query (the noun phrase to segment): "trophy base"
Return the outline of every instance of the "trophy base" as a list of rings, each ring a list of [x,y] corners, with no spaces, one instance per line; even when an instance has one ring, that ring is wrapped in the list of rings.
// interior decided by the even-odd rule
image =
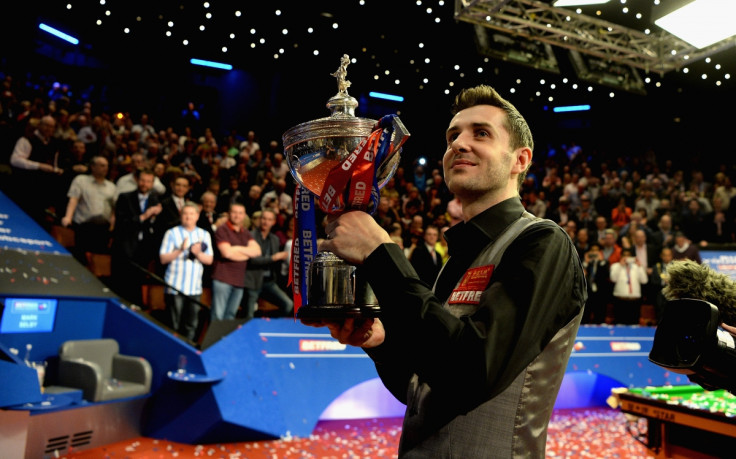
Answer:
[[[306,305],[299,308],[296,315],[297,319],[316,320],[340,320],[348,318],[374,318],[379,316],[381,308],[377,305],[365,305],[359,306],[351,304],[349,305],[314,306]]]

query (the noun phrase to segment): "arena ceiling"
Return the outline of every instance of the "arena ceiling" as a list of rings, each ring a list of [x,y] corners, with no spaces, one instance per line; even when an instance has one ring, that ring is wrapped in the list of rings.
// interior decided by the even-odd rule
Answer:
[[[734,37],[704,50],[696,50],[653,24],[660,0],[612,0],[607,4],[560,9],[552,7],[552,0],[465,0],[445,1],[328,0],[305,2],[278,0],[265,2],[101,0],[95,1],[69,0],[22,4],[13,27],[34,34],[35,40],[17,41],[20,52],[47,54],[62,62],[107,69],[109,78],[122,73],[140,78],[170,73],[173,83],[185,72],[196,72],[189,60],[195,58],[229,64],[236,70],[278,77],[291,92],[287,95],[293,107],[315,92],[326,100],[337,88],[330,74],[336,70],[343,53],[352,58],[348,71],[351,95],[376,91],[405,96],[405,106],[421,107],[425,112],[440,106],[444,115],[450,97],[460,88],[486,81],[530,106],[575,105],[605,100],[607,111],[618,111],[617,100],[625,111],[633,104],[646,104],[645,111],[657,109],[668,121],[701,114],[690,106],[707,98],[709,106],[730,107],[736,93],[736,42]],[[78,46],[69,45],[36,29],[42,22],[80,39]]]

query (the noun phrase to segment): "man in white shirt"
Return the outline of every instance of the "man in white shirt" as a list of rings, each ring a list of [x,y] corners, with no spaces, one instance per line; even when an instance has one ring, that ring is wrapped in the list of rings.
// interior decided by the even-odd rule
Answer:
[[[639,324],[640,310],[642,303],[642,285],[648,283],[648,278],[645,269],[629,248],[623,248],[620,261],[611,265],[610,272],[610,279],[614,284],[613,291],[614,319],[616,324]]]
[[[90,163],[91,173],[78,175],[73,179],[67,194],[68,200],[65,214],[60,223],[66,227],[72,227],[75,231],[75,257],[82,263],[86,263],[85,252],[108,253],[112,227],[114,223],[114,207],[115,185],[106,178],[109,168],[109,161],[104,156],[94,156]]]

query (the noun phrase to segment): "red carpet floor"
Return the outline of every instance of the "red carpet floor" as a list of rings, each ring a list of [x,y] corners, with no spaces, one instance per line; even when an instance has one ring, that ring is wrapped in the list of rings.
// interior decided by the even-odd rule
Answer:
[[[396,458],[401,429],[401,418],[384,418],[377,419],[334,421],[322,421],[317,425],[313,434],[308,438],[284,438],[280,440],[203,445],[191,445],[145,438],[139,438],[84,451],[72,452],[58,457],[81,459],[227,458],[272,459],[290,458],[307,459],[315,458],[338,459]],[[626,416],[618,410],[601,407],[593,408],[555,411],[550,422],[547,445],[547,458],[645,458],[650,456],[646,447],[628,433]]]

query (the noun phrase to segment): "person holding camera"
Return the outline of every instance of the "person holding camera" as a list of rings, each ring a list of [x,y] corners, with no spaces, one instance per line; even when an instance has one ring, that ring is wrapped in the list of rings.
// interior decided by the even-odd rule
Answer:
[[[646,271],[637,258],[633,256],[631,247],[622,248],[620,261],[611,265],[610,274],[610,279],[613,284],[613,303],[614,321],[618,324],[639,324],[640,310],[643,300],[642,293],[642,285],[648,283],[648,276]]]
[[[165,295],[166,308],[169,314],[171,328],[189,340],[196,341],[196,332],[198,327],[204,265],[211,265],[214,259],[210,234],[205,230],[197,226],[200,212],[199,207],[196,203],[188,201],[182,206],[181,219],[181,224],[168,229],[164,234],[159,253],[161,263],[166,266],[165,280],[168,285]]]

